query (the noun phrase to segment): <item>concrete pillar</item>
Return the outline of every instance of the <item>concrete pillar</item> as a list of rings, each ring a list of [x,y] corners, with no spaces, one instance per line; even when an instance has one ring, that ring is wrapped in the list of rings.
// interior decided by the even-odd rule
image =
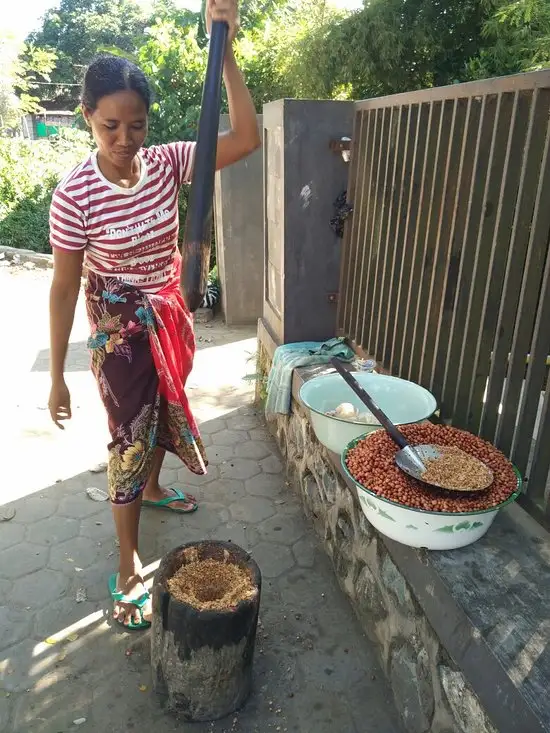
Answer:
[[[262,313],[263,303],[263,275],[264,271],[263,236],[263,160],[261,148],[245,159],[217,173],[215,183],[215,228],[217,261],[222,293],[222,309],[228,325],[255,324]],[[229,115],[222,115],[220,119],[220,131],[229,129]],[[260,130],[262,126],[262,115],[258,119]]]
[[[330,149],[331,140],[352,136],[354,102],[294,100],[284,99],[264,105],[263,114],[264,141],[265,251],[265,292],[262,324],[277,344],[308,340],[325,340],[335,336],[342,240],[331,230],[330,221],[334,214],[333,203],[347,186],[348,166],[340,155]]]

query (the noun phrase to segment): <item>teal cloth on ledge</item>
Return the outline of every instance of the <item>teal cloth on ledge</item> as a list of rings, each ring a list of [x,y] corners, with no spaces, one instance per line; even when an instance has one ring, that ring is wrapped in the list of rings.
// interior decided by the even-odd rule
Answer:
[[[294,368],[329,363],[332,358],[336,357],[346,362],[351,362],[355,355],[352,349],[346,345],[343,338],[334,338],[324,342],[299,342],[282,345],[275,350],[271,369],[268,377],[266,406],[265,410],[267,419],[278,414],[288,415],[291,407],[292,389],[292,379]]]

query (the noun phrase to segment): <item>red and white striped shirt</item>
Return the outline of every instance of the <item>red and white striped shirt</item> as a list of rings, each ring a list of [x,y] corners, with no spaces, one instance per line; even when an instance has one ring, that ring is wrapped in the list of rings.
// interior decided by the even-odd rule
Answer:
[[[195,143],[178,142],[141,149],[139,156],[141,165],[139,181],[131,188],[124,188],[111,183],[102,175],[97,162],[97,152],[93,153],[63,179],[54,191],[50,211],[50,245],[67,250],[85,250],[85,267],[103,277],[116,277],[149,293],[158,292],[176,276],[179,257],[177,245],[179,223],[178,210],[178,194],[180,186],[189,181],[192,168]]]

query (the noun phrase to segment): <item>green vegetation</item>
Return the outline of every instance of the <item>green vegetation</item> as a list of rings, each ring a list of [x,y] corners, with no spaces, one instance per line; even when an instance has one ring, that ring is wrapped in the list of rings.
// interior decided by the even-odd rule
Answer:
[[[85,66],[100,50],[115,47],[128,54],[132,54],[141,43],[148,20],[139,3],[132,0],[61,0],[59,7],[47,11],[43,19],[41,29],[30,36],[28,41],[36,47],[51,49],[56,53],[57,59],[56,65],[51,75],[52,84],[42,96],[44,102],[55,100],[56,109],[72,109],[77,106],[79,99],[79,86]]]
[[[540,68],[550,65],[550,0],[365,0],[363,8],[354,12],[336,10],[328,0],[241,0],[242,31],[236,48],[259,112],[264,102],[283,97],[314,98],[362,98]],[[144,68],[152,82],[156,94],[151,133],[153,143],[195,135],[208,46],[200,14],[178,9],[172,0],[154,0],[151,11],[144,11],[145,5],[134,0],[62,0],[58,9],[47,12],[40,30],[27,39],[35,47],[54,53],[57,59],[46,98],[58,106],[73,108],[78,104],[78,85],[85,64],[99,51],[108,50],[131,57]]]
[[[21,115],[38,111],[40,109],[39,98],[36,92],[37,82],[48,82],[57,60],[56,52],[48,48],[37,47],[29,43],[20,46],[9,33],[0,32],[0,56],[1,62],[0,85],[0,135],[4,131],[17,126]]]
[[[283,97],[356,99],[536,69],[550,66],[550,0],[366,0],[362,8],[354,12],[337,11],[327,0],[241,0],[242,31],[236,49],[259,112],[265,102]],[[17,114],[41,101],[51,108],[76,108],[83,69],[98,51],[108,51],[129,56],[144,68],[155,91],[149,143],[195,138],[207,55],[207,43],[200,14],[178,9],[172,0],[153,0],[152,7],[135,0],[62,0],[58,9],[47,11],[39,31],[31,35],[22,53],[13,59],[12,70],[0,90],[0,127],[14,123],[13,92],[17,92]],[[85,147],[83,136],[70,141],[66,135],[58,141],[36,144],[0,139],[0,242],[47,251],[45,213],[55,178],[80,159]],[[186,211],[186,192],[182,194],[181,215]]]
[[[49,207],[53,190],[63,174],[80,162],[91,148],[90,136],[85,132],[70,129],[61,131],[59,136],[47,140],[35,141],[7,138],[0,138],[0,244],[43,252],[49,251],[48,236],[48,221]]]

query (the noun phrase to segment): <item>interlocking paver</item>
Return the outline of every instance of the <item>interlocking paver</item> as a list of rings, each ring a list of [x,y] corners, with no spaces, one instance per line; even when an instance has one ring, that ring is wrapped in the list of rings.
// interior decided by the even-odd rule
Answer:
[[[215,445],[207,449],[207,456],[209,463],[209,473],[212,466],[223,464],[235,456],[234,447],[230,446]]]
[[[22,733],[61,733],[65,731],[76,731],[84,725],[76,726],[73,721],[82,719],[82,711],[89,707],[93,698],[92,688],[82,685],[80,679],[65,678],[59,670],[44,674],[42,678],[44,689],[34,690],[32,695],[21,695],[16,703],[13,730]],[[59,699],[52,697],[48,690],[55,689],[63,687],[63,704],[59,705]]]
[[[100,513],[82,520],[78,523],[80,536],[89,538],[98,542],[102,542],[110,539],[114,537],[114,531],[113,522],[110,510],[104,513]],[[64,519],[65,523],[73,520]]]
[[[84,601],[77,603],[75,599],[75,594],[68,592],[66,596],[40,609],[40,613],[36,614],[34,622],[34,637],[38,640],[44,640],[57,634],[66,628],[71,627],[97,611],[97,604],[90,601]],[[57,650],[63,649],[63,645],[56,645]],[[77,582],[81,582],[79,578]]]
[[[278,474],[283,472],[284,468],[282,463],[278,456],[274,455],[271,455],[262,460],[260,464],[262,469],[265,473],[274,474]]]
[[[208,466],[208,473],[205,475],[198,475],[191,472],[185,468],[180,469],[177,475],[179,484],[184,487],[188,485],[190,486],[199,487],[210,483],[216,480],[219,476],[219,470],[216,465]]]
[[[36,544],[40,544],[49,546],[55,545],[78,535],[80,528],[80,521],[76,519],[72,519],[65,517],[54,516],[48,518],[28,526],[26,539]]]
[[[250,415],[238,415],[236,416],[227,418],[226,422],[227,426],[230,430],[246,431],[257,428],[258,424],[258,420],[257,417]]]
[[[227,461],[221,465],[219,471],[221,478],[245,480],[250,478],[260,473],[261,469],[258,462],[254,460],[242,458],[234,458]]]
[[[3,522],[0,526],[0,551],[6,548],[14,547],[18,543],[23,541],[25,537],[25,525],[15,523],[12,521],[8,522]]]
[[[305,568],[311,568],[314,566],[316,557],[321,553],[315,540],[307,533],[306,535],[293,544],[292,551],[298,566]]]
[[[281,496],[284,486],[284,484],[279,476],[270,474],[262,473],[246,481],[245,486],[246,492],[254,496],[269,497],[276,499]]]
[[[35,657],[35,652],[36,642],[31,639],[25,639],[12,646],[5,652],[1,655],[4,659],[2,673],[0,677],[0,683],[4,692],[11,693],[28,691],[36,682],[36,678],[33,674],[33,668],[36,664]]]
[[[263,498],[253,496],[247,497],[233,504],[229,507],[231,514],[234,519],[245,521],[252,523],[257,523],[271,516],[275,513],[275,508],[273,503]]]
[[[223,430],[213,435],[212,439],[213,441],[213,445],[234,446],[248,440],[248,436],[246,432],[233,430]]]
[[[181,466],[181,461],[178,457],[171,453],[167,453],[164,459],[163,465],[163,469],[173,469],[178,470]]]
[[[160,475],[160,485],[164,487],[171,487],[175,485],[178,481],[178,468],[163,468]],[[181,468],[181,460],[180,464],[179,468]]]
[[[23,613],[19,610],[12,609],[6,606],[0,606],[0,650],[3,650],[29,637],[34,620],[33,615],[27,612]]]
[[[258,530],[262,539],[287,545],[291,545],[304,535],[306,530],[302,517],[277,515],[262,522],[258,525]]]
[[[224,430],[227,428],[225,420],[221,418],[216,419],[203,422],[198,426],[202,435],[207,435],[211,436]]]
[[[98,604],[106,604],[108,600],[107,582],[110,574],[116,571],[116,555],[114,551],[110,550],[95,564],[79,572],[72,575],[64,575],[68,581],[68,590],[67,594],[74,602],[76,607],[76,593],[79,588],[85,588],[87,597],[89,601],[96,603],[98,608],[103,607]]]
[[[318,573],[321,568],[328,566],[322,561],[318,566],[317,572],[312,572],[312,569],[294,568],[280,580],[280,590],[287,604],[292,607],[299,609],[307,610],[327,603],[327,590],[322,583],[319,583],[319,577]],[[332,589],[332,584],[329,584],[328,588]]]
[[[267,542],[261,542],[252,549],[251,554],[261,568],[263,576],[267,578],[276,578],[292,568],[295,563],[290,548],[273,543]]]
[[[81,492],[67,495],[59,504],[58,515],[73,518],[82,519],[97,514],[102,511],[102,504],[89,499],[85,492]]]
[[[117,569],[118,554],[109,504],[91,501],[84,490],[90,486],[106,489],[107,473],[90,474],[90,467],[104,461],[108,435],[96,387],[88,371],[85,344],[89,331],[79,302],[67,378],[74,402],[73,421],[63,434],[51,427],[44,410],[47,386],[27,377],[30,369],[47,372],[48,355],[41,345],[24,364],[21,351],[15,355],[20,361],[11,380],[27,401],[24,421],[15,406],[7,419],[20,426],[21,442],[6,452],[15,495],[4,498],[17,510],[14,520],[0,524],[0,557],[0,727],[4,733],[55,733],[75,730],[116,733],[154,729],[156,733],[174,733],[188,728],[164,713],[152,691],[148,633],[129,634],[112,620],[106,579]],[[243,355],[254,351],[250,331],[226,330],[216,325],[203,331],[214,341],[197,353],[190,394],[210,461],[208,477],[196,477],[174,456],[166,456],[162,484],[192,491],[200,501],[199,511],[190,515],[144,508],[140,524],[140,550],[148,582],[162,554],[185,542],[212,539],[231,541],[248,550],[260,565],[264,580],[254,670],[255,692],[242,711],[228,720],[192,726],[195,733],[266,733],[277,730],[295,733],[362,733],[367,727],[380,733],[396,733],[398,727],[374,650],[361,634],[350,607],[340,591],[329,562],[303,515],[299,500],[285,480],[284,467],[275,444],[259,413],[251,406],[238,407],[244,392],[242,377],[249,368]],[[243,361],[237,384],[224,385],[222,370],[211,369],[216,360],[227,364],[227,352]],[[30,334],[47,333],[46,307],[16,327]],[[0,299],[11,292],[0,268]],[[217,342],[230,346],[230,351],[216,355]],[[43,297],[46,304],[49,276],[45,273]],[[48,435],[48,443],[35,436]],[[86,719],[80,727],[73,721]]]
[[[58,507],[56,502],[47,498],[37,497],[31,497],[24,503],[18,503],[15,516],[12,522],[17,523],[32,523],[51,516],[55,513]]]
[[[13,584],[13,589],[8,602],[19,608],[41,609],[48,604],[60,598],[67,589],[70,583],[70,577],[60,572],[54,571],[46,568],[30,575],[25,575],[16,579]]]
[[[49,549],[43,546],[30,543],[23,543],[4,550],[0,554],[0,572],[2,576],[9,579],[13,579],[27,575],[45,567],[48,561]]]
[[[4,695],[0,695],[0,731],[8,730],[9,721],[11,717],[12,711],[12,698]]]
[[[255,543],[251,538],[251,534],[247,531],[248,529],[241,522],[229,521],[216,528],[210,535],[211,539],[214,539],[222,541],[230,541],[243,548],[244,549],[249,550]]]
[[[252,524],[252,525],[243,522],[243,526],[247,540],[248,546],[252,547],[260,542],[260,535],[256,524]]]
[[[213,501],[224,504],[232,503],[245,497],[246,493],[243,481],[235,479],[222,478],[204,487],[201,491],[201,500]]]
[[[263,441],[249,440],[236,446],[235,452],[238,457],[254,459],[260,461],[271,455],[272,449],[269,444]]]
[[[95,563],[100,553],[100,548],[98,542],[88,537],[77,537],[58,544],[51,548],[50,554],[49,567],[54,570],[60,570],[68,574],[72,574],[78,568],[85,568],[89,567]]]
[[[229,520],[229,511],[227,507],[221,504],[205,500],[200,503],[199,509],[191,514],[185,516],[185,523],[181,526],[184,533],[188,527],[208,531]]]

